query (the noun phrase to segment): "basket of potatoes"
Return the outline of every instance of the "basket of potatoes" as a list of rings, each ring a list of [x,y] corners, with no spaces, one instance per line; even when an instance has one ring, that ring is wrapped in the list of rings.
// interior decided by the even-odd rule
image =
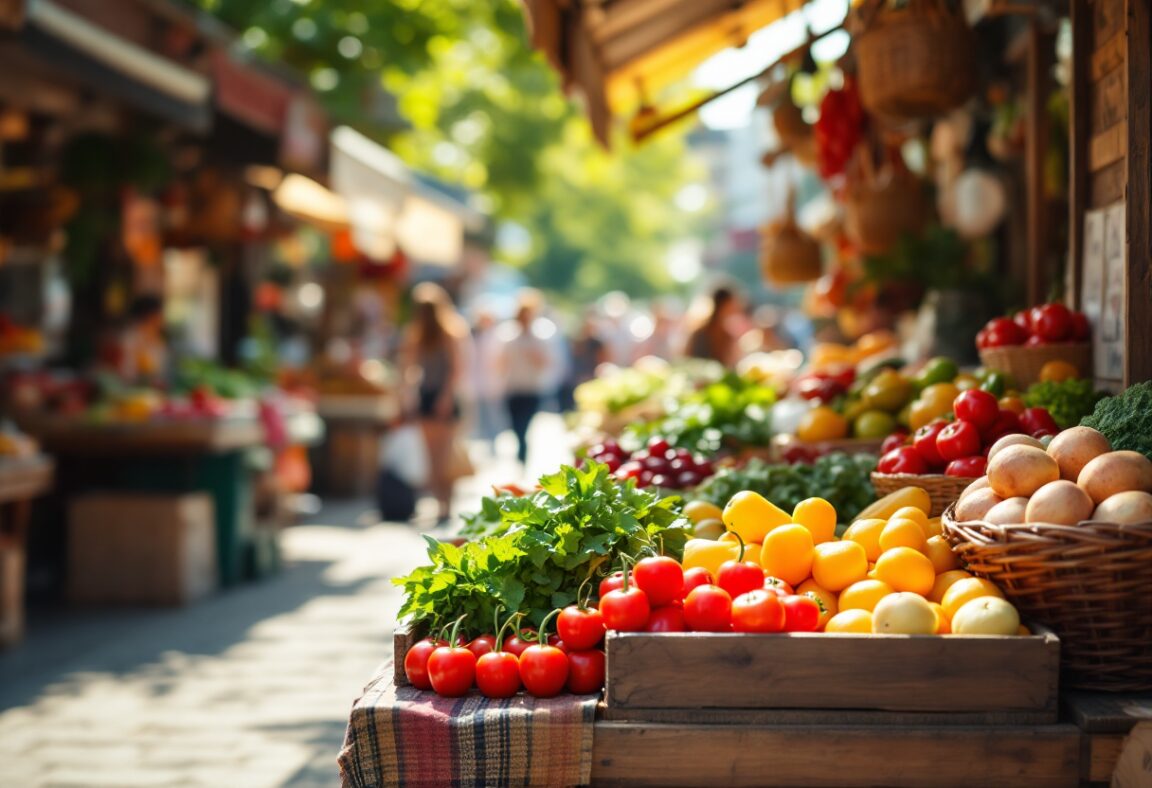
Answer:
[[[1152,529],[1152,461],[1136,451],[1113,451],[1106,437],[1090,427],[1074,427],[1055,436],[1047,446],[1025,435],[1008,435],[991,448],[986,475],[971,483],[942,517],[943,532],[967,569],[996,583],[1025,617],[1051,627],[1061,637],[1063,682],[1067,686],[1110,691],[1138,691],[1152,689]]]

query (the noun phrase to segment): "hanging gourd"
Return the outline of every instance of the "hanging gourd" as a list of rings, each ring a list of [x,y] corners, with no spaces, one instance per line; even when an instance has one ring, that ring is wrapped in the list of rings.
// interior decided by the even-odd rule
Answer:
[[[936,117],[964,103],[976,88],[975,42],[959,0],[906,0],[900,4],[893,0],[868,0],[859,12],[863,29],[854,42],[861,102],[869,112],[883,119],[906,121]]]

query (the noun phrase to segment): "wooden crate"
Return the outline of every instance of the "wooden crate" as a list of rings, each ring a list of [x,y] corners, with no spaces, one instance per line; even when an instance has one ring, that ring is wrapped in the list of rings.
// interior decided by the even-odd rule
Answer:
[[[1030,726],[860,726],[839,724],[795,725],[671,724],[597,721],[593,743],[592,782],[597,785],[667,786],[881,786],[918,788],[988,786],[1055,788],[1079,784],[1080,737],[1078,729],[1070,724]]]
[[[166,494],[156,493],[97,493],[76,498],[70,507],[68,541],[68,597],[76,603],[101,604],[184,605],[211,593],[218,585],[214,504],[207,493]]]
[[[968,722],[1055,722],[1058,712],[1059,641],[1051,632],[1022,637],[894,636],[801,633],[770,635],[691,633],[609,633],[607,640],[606,704],[609,709],[680,710],[693,713],[700,709],[750,710],[759,709],[829,710],[966,714]]]
[[[1065,717],[1083,732],[1081,760],[1081,781],[1087,785],[1109,785],[1127,738],[1138,723],[1152,719],[1152,693],[1133,694],[1092,692],[1075,690],[1063,693],[1061,698]]]

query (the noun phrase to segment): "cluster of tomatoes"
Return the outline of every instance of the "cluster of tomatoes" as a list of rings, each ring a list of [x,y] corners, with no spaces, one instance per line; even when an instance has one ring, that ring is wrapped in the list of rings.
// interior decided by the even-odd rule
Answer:
[[[685,489],[695,487],[715,472],[711,461],[684,448],[672,447],[665,437],[653,436],[645,448],[631,453],[622,448],[616,441],[607,440],[588,449],[588,458],[606,464],[619,480],[634,479],[638,487],[657,487],[669,489]]]
[[[866,117],[860,102],[854,79],[846,74],[842,89],[829,90],[821,101],[819,117],[814,126],[814,135],[818,168],[821,177],[827,179],[843,174],[862,136],[866,122]]]
[[[1026,408],[1019,413],[1001,407],[995,395],[979,389],[970,389],[960,393],[953,402],[954,421],[938,418],[921,427],[911,436],[901,433],[895,434],[885,441],[877,469],[882,474],[912,474],[943,473],[956,477],[974,478],[986,474],[987,452],[998,439],[1006,435],[1024,433],[1038,439],[1056,434],[1060,429],[1046,408]]]
[[[1049,303],[1017,312],[1012,318],[1002,317],[993,319],[977,334],[976,343],[979,349],[1021,345],[1028,347],[1064,342],[1082,342],[1090,339],[1090,329],[1088,320],[1084,313],[1070,310],[1061,303]]]
[[[761,567],[751,561],[729,560],[720,565],[715,577],[706,569],[697,566],[686,570],[676,560],[666,556],[644,558],[636,564],[630,576],[620,571],[604,579],[600,587],[601,599],[599,609],[607,628],[624,632],[812,632],[818,629],[822,606],[815,596],[795,594],[792,587],[781,579],[767,575]]]

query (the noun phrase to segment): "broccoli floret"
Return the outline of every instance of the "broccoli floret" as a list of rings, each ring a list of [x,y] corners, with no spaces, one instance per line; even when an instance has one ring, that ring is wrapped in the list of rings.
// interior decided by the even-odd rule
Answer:
[[[1108,438],[1114,450],[1128,450],[1137,451],[1152,460],[1152,381],[1146,381],[1132,386],[1118,396],[1106,398],[1097,403],[1092,414],[1082,419],[1081,424],[1098,430]]]

